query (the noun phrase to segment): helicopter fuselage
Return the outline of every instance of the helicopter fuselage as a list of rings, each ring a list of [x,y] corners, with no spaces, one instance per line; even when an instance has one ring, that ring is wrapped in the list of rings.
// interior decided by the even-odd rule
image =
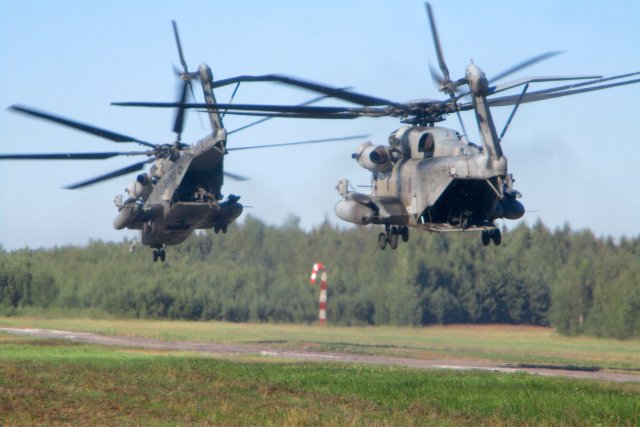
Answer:
[[[115,200],[120,212],[114,220],[114,228],[119,229],[126,228],[140,230],[142,244],[155,248],[182,243],[195,229],[211,229],[226,232],[227,226],[242,213],[243,207],[238,201],[239,197],[230,195],[225,202],[220,191],[223,184],[223,165],[226,135],[224,131],[216,135],[211,135],[201,140],[187,149],[176,152],[175,156],[157,159],[149,174],[141,174],[129,188],[129,197],[123,204],[118,196]]]
[[[348,191],[343,183],[340,193],[345,197],[336,206],[336,213],[341,219],[357,224],[382,224],[390,226],[408,226],[433,231],[451,231],[482,230],[495,228],[494,220],[502,217],[516,219],[524,215],[524,208],[515,198],[517,194],[511,187],[512,178],[507,173],[507,159],[503,156],[497,159],[488,156],[482,148],[469,142],[455,130],[439,127],[405,126],[390,134],[390,145],[373,147],[370,143],[363,143],[353,156],[364,167],[372,171],[372,190],[369,195]]]

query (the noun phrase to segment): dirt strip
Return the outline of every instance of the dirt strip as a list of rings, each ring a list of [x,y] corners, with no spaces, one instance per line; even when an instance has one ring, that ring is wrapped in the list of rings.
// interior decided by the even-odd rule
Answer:
[[[197,352],[215,355],[254,355],[314,362],[332,362],[359,363],[383,365],[393,365],[416,368],[429,369],[478,370],[506,373],[524,372],[539,375],[617,382],[640,382],[640,375],[603,371],[583,371],[576,369],[560,369],[510,366],[463,359],[421,359],[328,352],[320,352],[308,350],[289,350],[253,344],[227,344],[187,341],[168,341],[146,338],[119,336],[108,336],[91,333],[36,329],[0,328],[0,332],[52,339],[63,339],[83,343],[99,345],[173,351],[182,351]]]

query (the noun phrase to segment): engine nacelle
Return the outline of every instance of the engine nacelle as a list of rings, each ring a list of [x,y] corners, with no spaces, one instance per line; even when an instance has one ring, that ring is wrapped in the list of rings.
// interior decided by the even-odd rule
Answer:
[[[152,179],[150,175],[145,173],[138,175],[135,181],[127,187],[127,192],[131,198],[139,198],[146,199],[150,194],[153,189]]]
[[[335,212],[337,216],[343,220],[360,225],[366,225],[371,223],[374,214],[372,209],[364,205],[353,200],[340,200],[335,207]]]
[[[386,173],[391,171],[393,167],[392,154],[389,147],[383,146],[375,146],[367,141],[359,146],[356,151],[352,156],[357,161],[360,166],[373,172],[377,172]]]

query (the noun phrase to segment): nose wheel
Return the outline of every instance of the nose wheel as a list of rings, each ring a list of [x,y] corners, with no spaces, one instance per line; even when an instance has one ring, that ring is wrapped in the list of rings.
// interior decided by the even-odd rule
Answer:
[[[159,260],[162,262],[165,262],[166,257],[166,253],[164,248],[165,247],[161,248],[154,249],[153,254],[153,261],[156,262]]]

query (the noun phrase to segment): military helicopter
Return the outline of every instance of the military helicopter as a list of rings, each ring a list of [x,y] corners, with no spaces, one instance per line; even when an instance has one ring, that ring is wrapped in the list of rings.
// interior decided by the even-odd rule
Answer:
[[[524,68],[561,53],[548,52],[526,60],[506,70],[489,80],[481,68],[472,62],[466,68],[464,77],[452,81],[443,54],[430,4],[425,4],[441,75],[432,68],[432,75],[448,98],[443,100],[421,100],[398,102],[281,75],[241,76],[234,78],[234,82],[276,82],[310,90],[359,105],[351,107],[238,104],[210,106],[202,104],[148,103],[120,103],[131,106],[196,108],[210,111],[214,108],[232,114],[292,118],[323,119],[353,119],[361,117],[397,117],[405,124],[390,134],[388,145],[374,145],[370,142],[363,142],[352,156],[360,166],[372,172],[371,194],[366,194],[351,190],[347,180],[341,180],[336,187],[342,197],[335,207],[337,217],[358,225],[381,224],[386,230],[378,235],[379,247],[396,249],[400,238],[406,242],[409,238],[409,227],[434,232],[457,231],[480,231],[484,246],[501,244],[501,232],[495,221],[499,219],[515,220],[523,216],[526,209],[518,199],[522,196],[513,186],[514,176],[509,173],[501,142],[518,108],[522,104],[640,82],[638,78],[629,80],[639,72],[605,78],[601,76],[559,76],[525,78],[502,84],[495,82]],[[474,110],[482,142],[479,146],[469,141],[459,112]],[[498,133],[489,108],[499,106],[514,106],[502,132]],[[587,80],[531,92],[527,91],[531,83],[564,80]],[[463,132],[434,125],[454,113],[458,115]],[[523,85],[520,94],[497,97],[493,95]]]
[[[263,122],[259,120],[229,132],[224,127],[221,114],[217,108],[213,89],[235,83],[234,97],[240,83],[232,79],[214,82],[211,69],[207,64],[201,63],[197,72],[190,72],[184,57],[176,22],[172,21],[173,30],[183,71],[174,70],[182,81],[178,105],[184,105],[189,89],[194,100],[192,80],[200,80],[212,132],[192,145],[183,143],[181,138],[186,112],[185,107],[177,106],[173,131],[177,136],[172,143],[156,144],[20,105],[11,105],[11,110],[65,126],[119,143],[135,143],[148,148],[141,151],[96,152],[88,153],[0,154],[0,160],[95,160],[112,158],[118,156],[147,156],[147,159],[108,173],[65,187],[69,189],[79,189],[124,175],[140,171],[148,164],[153,163],[148,172],[140,173],[127,189],[127,199],[118,194],[114,200],[118,213],[113,222],[114,228],[140,230],[142,244],[153,248],[153,260],[165,262],[166,256],[165,246],[181,244],[195,229],[213,229],[215,233],[226,233],[228,226],[244,212],[239,196],[231,194],[225,199],[221,192],[224,177],[239,181],[246,180],[244,176],[224,171],[223,163],[225,155],[234,150],[276,147],[357,139],[361,139],[363,135],[275,144],[227,148],[227,135]],[[326,97],[320,96],[300,105],[311,104]]]

